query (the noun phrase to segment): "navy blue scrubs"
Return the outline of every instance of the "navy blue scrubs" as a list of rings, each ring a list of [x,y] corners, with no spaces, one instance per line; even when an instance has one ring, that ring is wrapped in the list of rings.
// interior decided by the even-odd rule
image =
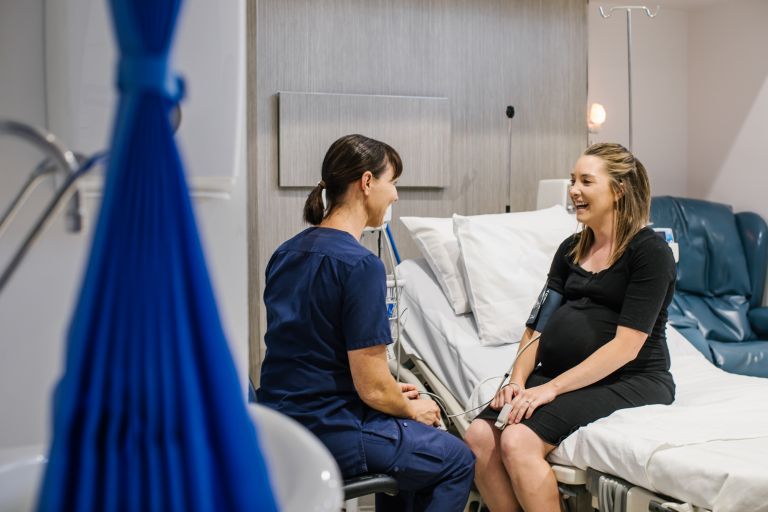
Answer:
[[[267,311],[266,354],[262,367],[258,401],[296,419],[315,434],[334,455],[345,478],[368,472],[385,472],[398,479],[402,493],[391,506],[398,510],[463,510],[473,477],[474,457],[462,441],[451,435],[414,421],[395,418],[371,409],[361,400],[354,387],[347,351],[392,343],[385,303],[386,279],[383,263],[346,231],[317,227],[307,229],[281,245],[267,265],[264,301]]]

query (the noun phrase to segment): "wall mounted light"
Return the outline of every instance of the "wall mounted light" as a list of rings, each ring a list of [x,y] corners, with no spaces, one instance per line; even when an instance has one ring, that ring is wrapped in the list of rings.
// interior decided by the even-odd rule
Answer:
[[[606,119],[606,111],[602,104],[598,103],[592,103],[589,108],[588,117],[588,126],[589,132],[595,134],[599,132],[602,126]]]

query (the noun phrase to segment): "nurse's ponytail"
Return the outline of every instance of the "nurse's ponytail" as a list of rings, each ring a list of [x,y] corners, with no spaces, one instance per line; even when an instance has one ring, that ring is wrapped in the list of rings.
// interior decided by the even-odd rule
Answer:
[[[303,215],[305,222],[316,226],[338,206],[342,204],[349,184],[360,179],[365,172],[369,171],[377,178],[386,171],[388,165],[392,165],[395,179],[402,173],[402,164],[399,154],[391,147],[385,143],[357,134],[341,137],[332,144],[326,154],[322,166],[321,179],[309,194],[305,203]],[[325,190],[325,205],[323,201],[323,190]]]
[[[312,225],[317,225],[321,223],[325,215],[325,208],[323,204],[322,193],[324,187],[324,183],[322,180],[314,187],[307,198],[304,208],[304,221]]]

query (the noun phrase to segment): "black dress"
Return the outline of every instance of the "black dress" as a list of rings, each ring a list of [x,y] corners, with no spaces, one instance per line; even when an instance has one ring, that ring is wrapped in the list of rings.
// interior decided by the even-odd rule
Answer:
[[[578,239],[578,234],[571,236],[561,244],[553,260],[546,287],[563,295],[565,301],[552,315],[543,329],[537,354],[538,365],[526,382],[526,387],[541,385],[580,363],[595,351],[615,337],[617,326],[621,325],[647,333],[648,337],[636,358],[607,377],[589,386],[560,395],[551,402],[537,408],[530,418],[521,421],[549,444],[556,445],[580,427],[609,415],[619,409],[655,404],[670,404],[674,399],[675,384],[669,371],[670,361],[665,332],[667,309],[673,295],[676,276],[675,264],[669,245],[649,228],[643,228],[633,237],[623,255],[607,269],[597,273],[591,272],[574,263],[568,254]],[[488,407],[477,417],[494,420],[499,412]]]

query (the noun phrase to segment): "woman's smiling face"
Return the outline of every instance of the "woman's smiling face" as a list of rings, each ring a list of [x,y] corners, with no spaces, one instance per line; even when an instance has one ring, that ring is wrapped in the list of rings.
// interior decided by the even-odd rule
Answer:
[[[576,211],[577,220],[585,225],[595,229],[612,219],[618,197],[612,185],[613,180],[606,171],[602,160],[597,156],[584,155],[577,161],[571,174],[570,196]]]

